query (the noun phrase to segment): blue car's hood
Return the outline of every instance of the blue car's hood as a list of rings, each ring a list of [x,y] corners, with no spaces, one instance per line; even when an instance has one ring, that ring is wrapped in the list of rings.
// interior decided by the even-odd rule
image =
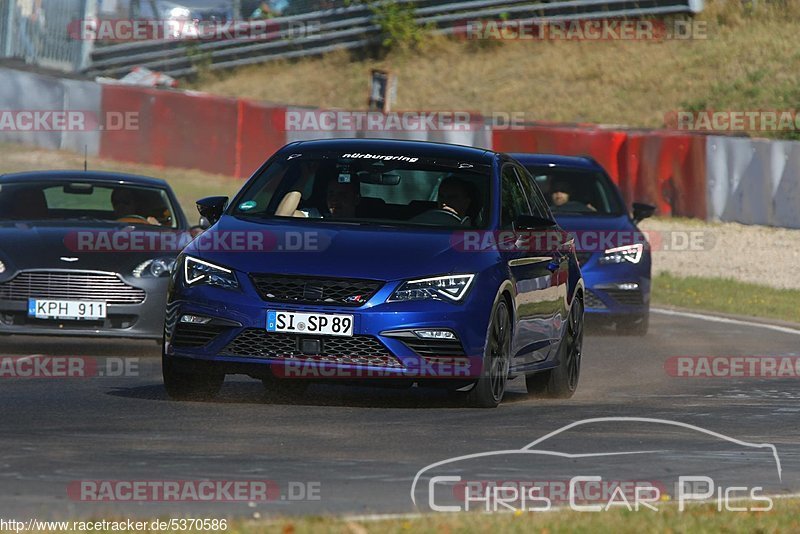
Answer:
[[[429,229],[413,229],[390,227],[371,227],[343,224],[287,222],[272,221],[259,223],[224,216],[220,221],[186,248],[186,253],[245,272],[272,273],[395,280],[458,272],[472,272],[484,254],[467,253],[460,250],[458,244],[463,237],[460,233]],[[263,240],[264,246],[241,252],[242,247],[229,247],[234,235],[242,242]],[[225,236],[230,242],[225,245]]]
[[[564,230],[571,231],[632,231],[637,229],[626,215],[616,217],[612,216],[590,215],[564,215],[554,214],[557,222]]]

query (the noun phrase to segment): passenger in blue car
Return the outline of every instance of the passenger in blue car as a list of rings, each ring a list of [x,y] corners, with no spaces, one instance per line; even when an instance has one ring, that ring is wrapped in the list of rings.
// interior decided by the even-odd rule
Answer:
[[[345,174],[339,174],[329,178],[327,182],[326,195],[327,210],[330,218],[345,219],[355,218],[360,198],[359,183],[355,175]]]

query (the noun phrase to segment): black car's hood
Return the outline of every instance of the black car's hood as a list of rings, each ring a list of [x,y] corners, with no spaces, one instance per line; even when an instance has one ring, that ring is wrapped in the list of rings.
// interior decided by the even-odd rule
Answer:
[[[114,246],[112,241],[108,239],[98,240],[96,236],[110,237],[117,233],[127,233],[136,232],[142,234],[162,233],[161,230],[150,227],[132,227],[123,225],[101,224],[94,226],[76,226],[48,223],[14,222],[1,222],[0,227],[0,259],[6,266],[6,271],[0,278],[8,278],[18,271],[30,269],[70,269],[118,272],[124,275],[130,274],[134,268],[145,260],[157,257],[176,257],[177,251],[159,249],[155,250],[148,246],[119,248]],[[84,235],[84,241],[79,243],[79,235]],[[123,239],[122,244],[131,242]]]

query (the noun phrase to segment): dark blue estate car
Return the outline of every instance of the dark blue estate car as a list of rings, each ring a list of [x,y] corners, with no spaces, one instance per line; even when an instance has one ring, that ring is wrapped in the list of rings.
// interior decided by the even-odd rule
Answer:
[[[536,154],[513,154],[515,158],[532,174],[537,185],[545,193],[550,208],[560,226],[575,236],[577,253],[586,285],[585,300],[586,311],[592,318],[603,319],[615,323],[618,332],[645,335],[648,331],[651,276],[651,252],[646,236],[637,228],[637,222],[652,215],[655,207],[634,202],[632,217],[628,212],[620,192],[601,165],[591,158]]]
[[[169,291],[163,358],[163,378],[170,397],[181,399],[215,395],[227,374],[246,374],[262,380],[269,389],[299,390],[310,381],[340,378],[444,386],[478,407],[495,407],[502,401],[508,378],[525,374],[530,394],[570,398],[577,388],[582,353],[584,288],[573,244],[567,237],[543,251],[526,244],[525,233],[544,232],[563,237],[530,174],[509,156],[475,148],[422,142],[361,139],[299,142],[287,145],[271,157],[232,200],[216,196],[198,201],[199,211],[214,225],[180,254]]]

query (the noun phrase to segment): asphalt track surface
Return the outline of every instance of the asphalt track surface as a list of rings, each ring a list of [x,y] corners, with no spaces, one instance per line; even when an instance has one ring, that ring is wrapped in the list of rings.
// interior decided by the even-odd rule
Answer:
[[[664,366],[669,357],[683,355],[760,355],[787,356],[800,354],[800,335],[786,331],[656,313],[651,316],[651,333],[644,338],[622,337],[598,331],[586,338],[580,390],[571,401],[533,400],[523,395],[524,382],[515,379],[503,405],[495,410],[467,409],[437,390],[398,390],[314,384],[306,396],[289,402],[266,398],[261,383],[245,377],[228,377],[218,398],[207,402],[172,402],[161,387],[159,348],[151,342],[21,337],[0,338],[3,356],[51,355],[138,358],[138,376],[50,379],[3,378],[0,412],[0,518],[151,517],[267,517],[277,514],[355,514],[409,513],[417,511],[409,495],[414,475],[428,464],[456,456],[494,450],[519,448],[565,425],[588,418],[615,417],[657,418],[691,424],[747,442],[774,444],[780,456],[783,477],[767,493],[793,493],[800,489],[800,398],[795,378],[686,379],[668,376]],[[283,497],[260,503],[236,502],[83,502],[67,495],[68,484],[83,480],[205,480],[274,480]],[[656,432],[646,425],[616,423],[609,426],[575,428],[571,443],[601,451],[689,446],[694,459],[712,465],[681,428],[666,427]],[[593,461],[615,467],[620,480],[642,480],[651,475],[648,461],[599,459]],[[290,481],[319,484],[319,499],[294,501],[286,498]],[[726,470],[747,484],[765,475],[751,463]],[[513,465],[506,474],[514,478]]]

